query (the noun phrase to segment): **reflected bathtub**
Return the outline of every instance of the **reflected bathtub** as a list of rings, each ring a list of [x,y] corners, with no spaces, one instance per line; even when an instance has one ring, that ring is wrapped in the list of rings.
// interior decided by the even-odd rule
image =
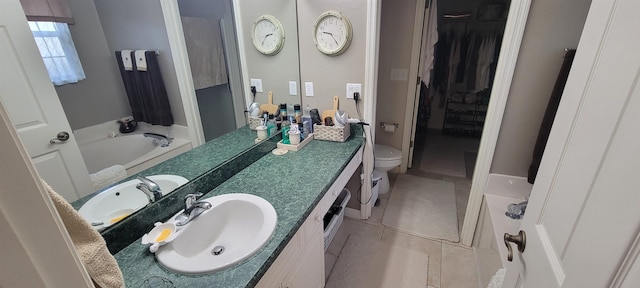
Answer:
[[[104,137],[84,142],[79,141],[78,144],[88,170],[90,174],[115,165],[123,165],[126,169],[129,176],[140,172],[191,149],[191,142],[185,139],[175,138],[168,147],[161,147],[156,145],[153,138],[145,137],[140,133],[133,134],[121,134],[115,137]]]

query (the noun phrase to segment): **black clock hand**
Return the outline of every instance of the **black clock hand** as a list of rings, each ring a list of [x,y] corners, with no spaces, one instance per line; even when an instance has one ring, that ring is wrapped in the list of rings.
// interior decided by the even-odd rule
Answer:
[[[272,36],[273,34],[274,33],[270,33],[266,35],[265,36],[263,39],[262,43],[260,44],[264,44],[265,41],[268,36]]]
[[[333,33],[323,31],[324,34],[328,34],[331,35],[332,39],[333,38],[336,43],[336,44],[340,45],[339,44],[334,35],[333,34]]]

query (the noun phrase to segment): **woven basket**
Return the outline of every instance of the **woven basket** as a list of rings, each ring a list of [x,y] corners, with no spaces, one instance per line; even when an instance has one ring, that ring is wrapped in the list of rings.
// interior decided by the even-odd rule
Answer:
[[[251,130],[256,130],[257,127],[261,125],[262,118],[250,116],[248,117],[249,121],[249,126]]]
[[[314,139],[318,140],[322,140],[338,142],[343,142],[350,137],[350,124],[343,127],[327,126],[314,124],[314,129],[313,133],[314,135]]]

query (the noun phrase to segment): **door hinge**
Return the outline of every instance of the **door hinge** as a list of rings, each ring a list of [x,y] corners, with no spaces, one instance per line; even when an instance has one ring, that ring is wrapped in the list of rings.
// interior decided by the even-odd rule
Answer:
[[[418,75],[416,85],[420,85],[421,81],[421,77],[419,76]]]
[[[412,139],[410,142],[410,148],[414,148],[414,142]]]

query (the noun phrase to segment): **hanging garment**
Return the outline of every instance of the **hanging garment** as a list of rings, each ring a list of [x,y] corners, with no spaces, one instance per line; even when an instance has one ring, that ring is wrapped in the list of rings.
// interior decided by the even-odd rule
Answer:
[[[430,7],[428,9],[428,20],[423,22],[422,49],[422,56],[421,63],[423,63],[422,69],[420,76],[425,85],[429,88],[431,77],[431,72],[434,67],[434,56],[438,39],[438,27],[437,0],[433,0]]]

